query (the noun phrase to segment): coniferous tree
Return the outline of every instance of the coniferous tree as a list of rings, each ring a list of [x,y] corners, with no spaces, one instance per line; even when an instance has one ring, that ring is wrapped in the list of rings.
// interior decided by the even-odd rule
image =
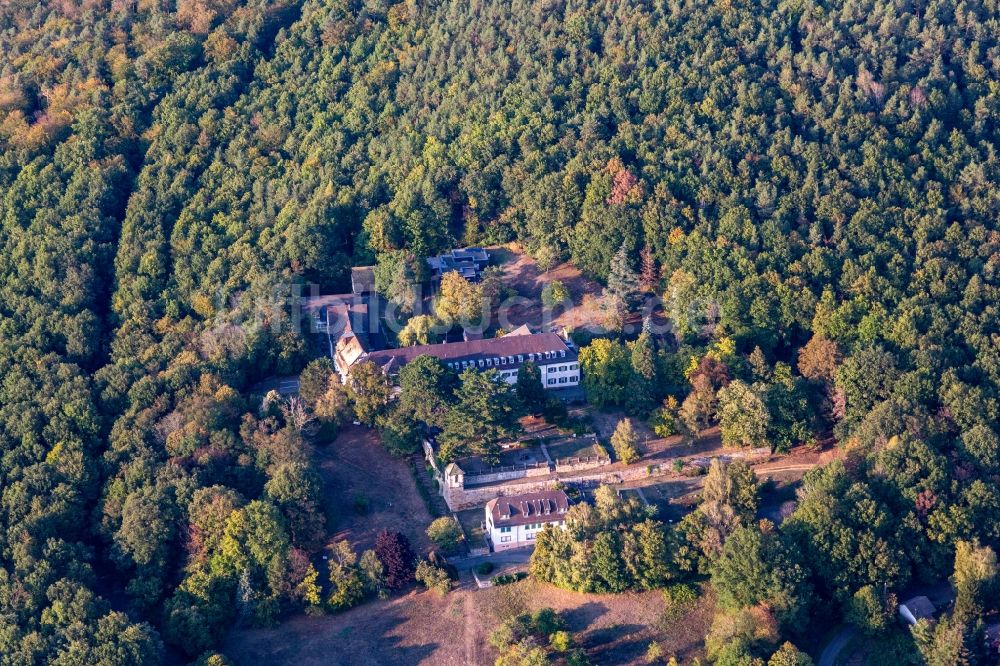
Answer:
[[[626,389],[626,410],[631,416],[647,417],[656,405],[656,365],[655,350],[650,333],[644,331],[630,346],[632,372]]]
[[[641,262],[641,267],[639,277],[639,284],[641,289],[651,292],[656,291],[659,284],[659,273],[652,248],[647,244],[643,248],[640,254]]]
[[[615,253],[609,265],[606,292],[611,296],[627,305],[632,305],[640,285],[639,277],[636,273],[629,258],[629,249],[624,242]]]
[[[530,361],[519,367],[515,388],[516,394],[525,411],[531,414],[539,414],[545,410],[548,400],[545,389],[542,384],[540,371],[536,364]]]
[[[449,408],[445,416],[443,430],[439,438],[441,445],[440,454],[443,460],[450,460],[459,455],[471,453],[484,456],[487,461],[498,460],[501,442],[516,435],[521,430],[517,418],[521,410],[514,388],[498,376],[495,370],[478,371],[470,368],[460,375],[461,384],[455,393],[456,401]]]

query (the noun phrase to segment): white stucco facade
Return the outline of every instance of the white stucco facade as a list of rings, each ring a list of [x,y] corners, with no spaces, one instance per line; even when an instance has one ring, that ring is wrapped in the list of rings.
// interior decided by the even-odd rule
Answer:
[[[553,389],[573,387],[579,385],[581,375],[579,363],[576,359],[567,359],[562,362],[539,366],[540,377],[543,388],[548,389]],[[513,367],[506,369],[500,366],[496,368],[500,377],[510,384],[516,383],[518,374],[518,367]]]
[[[541,381],[544,388],[549,389],[555,389],[573,387],[578,385],[580,381],[580,376],[579,362],[575,359],[569,361],[540,366],[541,376]]]
[[[494,526],[491,517],[487,514],[487,528],[491,542],[495,551],[506,550],[516,548],[533,546],[537,535],[548,523],[559,527],[563,527],[565,523],[564,519],[555,520],[551,521],[499,527]]]
[[[495,551],[533,546],[539,532],[547,525],[564,528],[566,515],[569,508],[569,499],[562,490],[546,490],[509,497],[499,497],[487,503],[485,510],[485,524],[490,543]]]

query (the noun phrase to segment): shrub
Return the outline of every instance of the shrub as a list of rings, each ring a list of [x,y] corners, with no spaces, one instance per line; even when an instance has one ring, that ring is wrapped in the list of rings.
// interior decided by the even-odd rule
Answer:
[[[543,636],[550,636],[555,633],[564,629],[565,623],[563,619],[551,608],[546,607],[538,610],[531,616],[530,623],[533,633]]]
[[[567,301],[571,301],[570,293],[567,287],[559,280],[553,280],[545,285],[541,294],[543,305],[547,308],[552,308]]]
[[[571,634],[564,630],[559,630],[550,635],[549,640],[551,648],[558,652],[568,652],[573,646],[573,642]]]
[[[416,580],[424,584],[429,590],[433,590],[443,597],[450,590],[451,584],[450,578],[446,570],[435,566],[429,562],[425,561],[420,561],[417,566],[415,573]]]
[[[699,595],[697,590],[694,586],[684,583],[678,583],[667,586],[663,591],[663,596],[668,605],[687,605],[696,601]]]
[[[476,573],[481,576],[490,574],[494,569],[494,565],[490,562],[486,561],[476,565],[475,570]]]
[[[454,518],[445,516],[435,519],[426,530],[428,537],[440,548],[444,551],[449,553],[457,550],[463,538],[463,533],[461,527]]]
[[[527,574],[523,572],[518,572],[513,574],[501,574],[493,577],[491,581],[494,585],[499,586],[511,584],[520,581],[527,577]]]
[[[677,400],[672,396],[668,396],[661,407],[656,410],[650,420],[650,425],[658,437],[668,437],[678,433],[677,415],[679,407]]]
[[[696,588],[688,584],[680,583],[670,585],[663,590],[663,595],[667,606],[660,620],[660,625],[668,625],[672,623],[685,613],[690,606],[698,600],[698,592]]]

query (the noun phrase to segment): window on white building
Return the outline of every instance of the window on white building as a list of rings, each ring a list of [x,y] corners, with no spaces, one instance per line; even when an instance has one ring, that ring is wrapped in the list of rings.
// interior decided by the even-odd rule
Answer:
[[[502,542],[509,542],[511,541],[511,537],[509,536],[502,536],[500,540]]]
[[[550,385],[552,385],[556,383],[556,380],[553,378],[551,378],[547,380],[547,384]]]

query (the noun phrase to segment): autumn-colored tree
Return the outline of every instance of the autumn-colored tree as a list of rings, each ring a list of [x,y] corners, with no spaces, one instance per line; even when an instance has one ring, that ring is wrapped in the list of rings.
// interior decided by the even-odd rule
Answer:
[[[625,418],[618,423],[610,441],[618,460],[626,464],[631,464],[639,459],[639,438],[635,430],[631,419]]]
[[[954,570],[951,580],[956,592],[954,616],[962,621],[976,621],[993,604],[1000,579],[998,575],[997,555],[991,547],[968,541],[957,541],[956,546]]]
[[[692,378],[692,390],[681,404],[679,414],[686,427],[691,433],[696,434],[708,426],[716,413],[717,405],[716,394],[711,385],[710,379],[706,375],[700,374]]]
[[[398,335],[399,344],[404,347],[408,346],[432,344],[437,341],[436,326],[436,322],[435,318],[429,315],[418,315],[409,319]]]
[[[480,286],[470,282],[455,271],[449,271],[442,276],[435,308],[436,317],[446,326],[450,327],[458,324],[475,327],[483,321],[487,303]]]
[[[331,426],[335,429],[325,431],[328,436],[335,434],[336,428],[346,422],[350,418],[352,411],[350,394],[347,388],[342,384],[339,375],[333,374],[328,377],[326,391],[320,395],[315,402],[313,410],[320,423],[326,426]]]
[[[374,550],[375,554],[384,568],[384,583],[389,590],[400,590],[413,580],[416,560],[409,543],[405,536],[400,533],[384,530],[377,535]]]
[[[551,308],[571,302],[571,295],[564,283],[558,280],[553,280],[546,283],[542,290],[541,296],[543,305],[548,308]]]
[[[583,377],[582,381],[589,402],[599,407],[622,404],[625,396],[624,391],[631,375],[631,361],[627,348],[619,342],[599,337],[579,351],[579,359]]]
[[[311,361],[303,370],[299,378],[299,394],[309,408],[313,408],[321,396],[327,392],[331,378],[336,373],[332,361],[329,357],[324,357]]]
[[[840,356],[837,343],[832,340],[815,335],[799,350],[798,368],[804,377],[829,384],[833,383],[840,360]]]
[[[376,364],[370,361],[366,361],[351,366],[348,374],[347,393],[354,407],[355,414],[359,420],[370,425],[374,423],[376,417],[384,411],[390,400],[392,389],[389,379]]]
[[[656,291],[659,285],[659,273],[655,257],[651,247],[645,244],[640,254],[641,263],[639,284],[642,290],[650,292]]]

